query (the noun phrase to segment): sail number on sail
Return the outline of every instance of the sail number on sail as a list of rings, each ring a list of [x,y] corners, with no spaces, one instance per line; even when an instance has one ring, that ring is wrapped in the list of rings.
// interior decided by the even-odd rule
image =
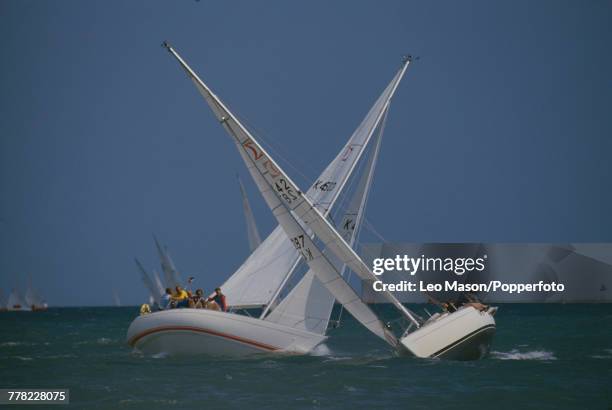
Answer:
[[[311,250],[307,247],[305,245],[304,235],[302,234],[297,236],[290,239],[295,248],[299,251],[306,260],[309,261],[313,259],[313,256]]]
[[[261,152],[251,139],[247,139],[246,141],[242,143],[242,146],[249,151],[252,155],[254,161],[257,161],[264,157],[265,160],[263,164],[265,170],[269,173],[272,178],[275,178],[281,175],[280,171],[277,168],[267,157],[265,157],[263,152]]]

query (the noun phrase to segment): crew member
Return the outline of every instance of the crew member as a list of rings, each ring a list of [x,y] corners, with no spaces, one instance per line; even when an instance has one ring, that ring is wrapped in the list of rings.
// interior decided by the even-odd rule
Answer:
[[[227,307],[226,298],[224,294],[222,293],[220,288],[216,288],[215,290],[215,294],[211,297],[209,297],[207,301],[209,302],[213,302],[218,306],[220,310],[225,311],[227,311]]]

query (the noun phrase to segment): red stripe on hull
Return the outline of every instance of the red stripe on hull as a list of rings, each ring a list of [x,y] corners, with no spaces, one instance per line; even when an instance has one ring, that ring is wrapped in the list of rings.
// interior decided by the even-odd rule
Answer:
[[[276,351],[281,350],[280,348],[240,337],[207,329],[188,326],[163,326],[150,329],[135,336],[128,341],[128,344],[134,348],[135,343],[142,338],[150,335],[156,333],[168,331],[190,331],[208,334],[240,342],[241,343],[248,344],[267,351]]]

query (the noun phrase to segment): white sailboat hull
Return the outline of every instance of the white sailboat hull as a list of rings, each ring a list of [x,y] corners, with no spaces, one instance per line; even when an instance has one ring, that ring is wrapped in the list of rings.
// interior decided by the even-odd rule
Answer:
[[[400,342],[402,346],[417,357],[426,358],[439,358],[455,360],[476,360],[482,358],[488,353],[495,331],[495,321],[493,317],[494,309],[481,312],[470,306],[461,308],[455,312],[443,314],[433,318],[420,328],[401,338]]]
[[[299,330],[258,319],[236,314],[203,309],[173,309],[139,316],[131,324],[127,333],[128,344],[147,354],[165,353],[171,355],[195,355],[202,354],[218,356],[240,356],[265,353],[283,353],[304,354],[309,352],[316,346],[325,340],[326,336]]]

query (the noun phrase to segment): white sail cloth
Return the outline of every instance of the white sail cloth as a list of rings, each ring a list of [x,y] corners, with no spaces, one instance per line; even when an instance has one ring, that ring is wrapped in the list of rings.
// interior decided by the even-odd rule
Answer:
[[[247,259],[239,268],[222,286],[230,305],[237,307],[249,307],[267,305],[296,265],[300,255],[287,241],[279,225]],[[371,108],[364,119],[344,146],[311,187],[306,194],[325,216],[330,211],[366,148],[403,74],[405,70],[399,70]],[[224,118],[224,110],[216,105],[214,98],[207,97],[209,91],[203,88],[183,61],[175,55],[193,80],[196,86],[209,103],[219,121]]]
[[[293,245],[304,258],[310,268],[325,287],[345,308],[358,321],[376,335],[393,345],[397,344],[395,337],[387,330],[385,326],[371,310],[367,305],[362,302],[359,296],[345,280],[333,263],[314,242],[299,221],[289,209],[285,203],[291,203],[302,196],[301,192],[288,188],[287,177],[283,172],[259,146],[252,157],[245,151],[241,152],[243,158],[251,163],[250,167],[257,170],[256,178],[258,186],[268,183],[268,189],[261,192],[277,220]],[[245,139],[241,144],[244,148],[244,143],[255,142],[251,139]],[[261,159],[266,158],[260,163],[253,159],[257,157]],[[267,163],[272,165],[262,165]]]
[[[259,233],[246,191],[243,184],[239,176],[238,178],[242,200],[243,210],[245,217],[246,224],[247,228],[247,233],[249,244],[250,251],[253,252],[261,243],[261,239]]]
[[[335,298],[325,287],[311,268],[292,290],[281,302],[264,320],[299,329],[321,334],[325,334],[333,308]],[[384,124],[380,128],[375,145],[356,189],[338,227],[343,237],[352,247],[355,242],[359,232],[366,203],[380,146]],[[344,275],[345,268],[333,254],[328,254],[330,260],[336,269]]]
[[[25,294],[25,301],[28,307],[35,306],[39,307],[45,304],[43,300],[33,288],[29,287],[28,287]]]
[[[155,303],[159,303],[162,295],[159,288],[153,281],[144,268],[138,259],[135,259],[135,262],[139,270],[143,283],[149,292],[150,296]]]
[[[182,286],[181,279],[179,274],[172,260],[166,247],[162,247],[157,238],[154,236],[155,245],[158,252],[166,286],[173,289],[176,285]]]
[[[170,46],[166,45],[169,51],[178,59],[210,106],[219,120],[234,139],[239,150],[268,205],[292,243],[325,286],[350,313],[369,330],[394,346],[397,341],[384,325],[354,291],[310,237],[306,230],[308,226],[340,260],[361,276],[375,277],[363,262],[314,206],[312,202],[304,195],[254,138],[186,64]],[[386,295],[401,312],[412,318],[410,315],[392,295]],[[408,65],[406,60],[397,76],[401,78]],[[397,81],[391,89],[391,95],[397,86]],[[385,101],[385,106],[379,115],[383,113],[389,101]]]

